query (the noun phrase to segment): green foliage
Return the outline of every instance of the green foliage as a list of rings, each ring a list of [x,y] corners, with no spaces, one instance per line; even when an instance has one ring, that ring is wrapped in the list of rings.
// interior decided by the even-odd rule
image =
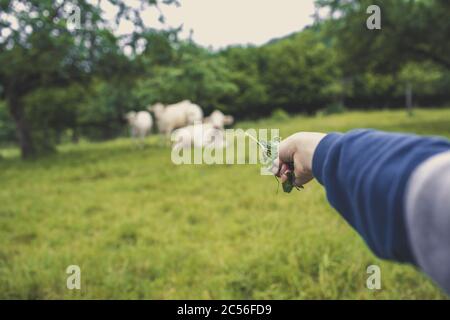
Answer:
[[[347,111],[344,105],[336,102],[337,103],[332,103],[327,106],[323,111],[324,115],[339,114]]]
[[[17,161],[18,153],[4,152],[0,167],[0,299],[269,299],[444,299],[448,298],[430,280],[414,267],[380,260],[371,253],[362,239],[328,203],[323,188],[316,182],[309,183],[302,192],[276,193],[274,177],[260,175],[258,165],[212,166],[174,166],[170,160],[170,148],[160,146],[158,137],[150,137],[145,149],[136,149],[130,139],[120,139],[103,143],[86,143],[59,146],[60,153],[30,162]],[[297,116],[281,123],[270,119],[236,124],[244,128],[280,128],[283,138],[297,131],[343,131],[360,127],[371,127],[386,130],[442,135],[450,138],[449,110],[418,110],[415,118],[409,118],[401,111],[353,112],[321,118]],[[366,288],[367,265],[379,265],[382,271],[382,289],[373,291]],[[81,267],[81,290],[67,290],[65,269],[73,263]]]
[[[320,40],[320,35],[311,30],[306,30],[301,33],[263,48],[265,63],[263,81],[266,85],[272,103],[276,105],[283,106],[289,111],[304,112],[312,113],[318,106],[333,100],[340,91],[335,83],[340,81],[340,70],[336,63],[337,58],[333,51],[324,43]]]
[[[0,145],[5,144],[10,144],[16,142],[15,128],[8,111],[7,108],[6,104],[2,101],[0,101]]]
[[[331,9],[339,14],[339,18],[327,22],[328,29],[338,41],[338,46],[345,60],[343,67],[348,72],[358,72],[362,69],[367,70],[373,70],[384,73],[398,71],[404,62],[421,62],[430,60],[448,69],[450,68],[450,62],[448,54],[450,50],[450,22],[448,18],[450,14],[450,2],[443,0],[404,0],[394,1],[372,0],[319,0],[318,3]],[[371,5],[378,5],[381,9],[381,17],[382,21],[381,30],[369,30],[365,28],[368,15],[365,10]]]
[[[37,149],[38,153],[45,153],[55,151],[55,145],[61,142],[64,134],[67,130],[77,128],[77,123],[78,109],[84,98],[83,94],[84,92],[83,87],[75,84],[64,88],[56,87],[40,88],[33,91],[24,96],[22,101],[25,105],[26,118],[30,120],[33,140]]]
[[[212,57],[207,53],[203,53],[196,56],[188,54],[184,54],[180,63],[174,66],[155,68],[151,77],[139,80],[133,94],[138,101],[144,105],[152,104],[156,102],[173,103],[183,100],[188,99],[197,103],[208,113],[217,108],[224,109],[222,105],[223,100],[237,92],[237,87],[231,80],[231,75],[226,65],[225,59]]]
[[[23,1],[13,0],[11,1],[2,1],[2,14],[0,20],[0,98],[5,100],[12,118],[15,122],[23,157],[32,157],[42,149],[53,149],[53,140],[47,138],[47,133],[35,132],[37,128],[47,125],[43,132],[58,130],[61,125],[61,113],[67,114],[63,122],[69,122],[73,120],[65,108],[49,106],[51,113],[45,106],[39,111],[27,104],[42,100],[44,93],[50,95],[47,99],[54,100],[52,89],[71,87],[74,83],[87,86],[94,77],[103,77],[116,84],[118,76],[123,81],[127,80],[126,75],[135,73],[138,69],[123,53],[118,40],[107,25],[102,15],[100,4],[82,0],[76,2],[81,25],[72,27],[68,22],[72,13],[67,8],[75,4],[71,1],[31,0]],[[109,0],[109,4],[117,8],[116,22],[129,19],[143,35],[148,35],[150,31],[143,25],[139,10],[134,9],[121,0]],[[140,37],[134,32],[125,43],[133,48]],[[39,118],[29,117],[27,108],[39,113]],[[51,126],[54,118],[58,118],[57,127]],[[158,1],[150,1],[150,5],[156,5]],[[44,124],[39,122],[45,114]],[[11,19],[15,19],[16,23],[11,23]],[[58,96],[57,100],[66,99]],[[42,139],[35,139],[41,135]],[[60,96],[59,92],[54,94]],[[170,0],[166,3],[174,2]]]
[[[130,34],[118,37],[104,24],[100,7],[95,2],[80,0],[82,28],[69,28],[67,24],[68,15],[62,6],[70,0],[53,1],[23,0],[23,6],[13,6],[18,0],[0,2],[4,13],[0,18],[0,105],[0,143],[19,142],[24,156],[55,149],[55,145],[70,138],[77,142],[80,137],[97,140],[110,138],[126,133],[123,115],[130,110],[144,110],[146,106],[155,102],[172,103],[188,99],[200,105],[207,115],[216,108],[239,119],[254,119],[273,115],[274,119],[284,120],[279,108],[291,114],[300,113],[313,114],[323,109],[326,114],[344,112],[343,106],[361,109],[399,107],[403,105],[406,88],[411,88],[415,104],[430,106],[446,104],[450,99],[450,63],[448,59],[450,31],[449,2],[442,0],[401,0],[397,1],[365,0],[318,0],[316,4],[329,8],[335,14],[301,31],[280,39],[275,39],[262,46],[235,46],[216,52],[201,47],[190,41],[181,41],[178,37],[179,29],[159,31],[144,26],[140,12],[122,0],[105,0],[117,8],[116,22],[127,20],[135,26]],[[370,3],[380,5],[382,13],[382,30],[366,30],[365,23],[368,16],[365,10]],[[17,18],[20,23],[16,26],[7,22],[7,15]],[[140,0],[151,5],[157,5],[158,1]]]
[[[271,115],[271,119],[275,120],[276,121],[281,121],[288,120],[290,117],[288,113],[284,110],[280,108],[278,108],[274,110]]]
[[[409,84],[413,87],[415,94],[431,94],[436,93],[436,89],[439,83],[443,76],[441,69],[435,65],[430,63],[425,63],[421,64],[415,63],[409,63],[405,64],[399,73],[399,79],[401,83],[400,89],[404,89],[407,84]]]
[[[266,85],[262,82],[262,76],[265,71],[264,66],[266,62],[262,54],[261,48],[251,47],[231,47],[220,53],[226,60],[231,72],[231,79],[238,89],[236,93],[225,101],[227,107],[226,111],[240,118],[250,117],[255,118],[260,117],[268,113],[273,106],[268,94]]]

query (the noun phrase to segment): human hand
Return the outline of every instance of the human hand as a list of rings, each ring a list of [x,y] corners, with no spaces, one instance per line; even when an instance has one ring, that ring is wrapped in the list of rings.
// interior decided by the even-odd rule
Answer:
[[[326,134],[315,132],[298,132],[285,139],[280,143],[278,153],[278,158],[275,162],[273,168],[273,173],[280,178],[282,183],[286,182],[289,178],[289,175],[293,172],[295,177],[294,182],[295,186],[299,187],[313,179],[312,168],[312,160],[316,147],[325,135]]]

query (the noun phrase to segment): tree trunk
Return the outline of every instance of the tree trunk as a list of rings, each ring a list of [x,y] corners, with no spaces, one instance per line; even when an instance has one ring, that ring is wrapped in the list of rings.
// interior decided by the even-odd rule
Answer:
[[[407,111],[410,116],[412,115],[413,107],[412,89],[412,87],[411,83],[407,83],[405,91],[406,105]]]
[[[79,143],[79,136],[78,127],[75,126],[73,129],[72,134],[72,138],[71,136],[72,143],[77,144]]]
[[[25,118],[25,114],[23,106],[16,97],[8,100],[8,104],[10,113],[15,123],[16,127],[16,132],[18,141],[20,145],[22,159],[33,157],[36,153],[36,150],[32,140],[31,131],[28,123]]]

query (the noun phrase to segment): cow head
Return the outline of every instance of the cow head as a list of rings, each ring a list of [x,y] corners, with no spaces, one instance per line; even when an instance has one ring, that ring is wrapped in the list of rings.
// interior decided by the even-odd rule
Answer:
[[[125,120],[130,124],[132,124],[135,120],[137,113],[135,111],[131,111],[127,113],[126,113],[124,117]]]
[[[155,117],[157,118],[161,116],[164,111],[164,105],[161,103],[157,103],[153,105],[148,107],[147,108],[148,111],[154,113]]]
[[[233,116],[227,115],[228,116],[224,116],[224,125],[227,125],[228,126],[233,124],[234,123],[234,119]]]

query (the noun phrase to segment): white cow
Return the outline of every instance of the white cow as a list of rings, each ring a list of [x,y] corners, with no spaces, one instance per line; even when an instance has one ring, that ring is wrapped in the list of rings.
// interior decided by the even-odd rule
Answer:
[[[159,103],[147,108],[150,111],[154,113],[158,127],[159,131],[169,137],[171,132],[176,129],[197,123],[201,123],[203,119],[203,112],[201,108],[197,105],[188,100],[185,100],[178,103],[166,106],[165,108],[163,104]]]
[[[234,121],[233,117],[229,115],[224,115],[221,111],[217,110],[214,110],[209,117],[206,117],[204,122],[212,124],[215,128],[222,129],[224,129],[225,125],[232,125]]]
[[[173,149],[178,150],[184,148],[190,148],[191,146],[198,147],[221,148],[226,147],[226,143],[224,133],[224,131],[216,128],[211,124],[198,124],[192,125],[177,129],[171,134],[171,139],[173,143]]]
[[[140,138],[141,141],[143,141],[144,137],[149,133],[152,127],[153,123],[152,117],[149,112],[145,111],[141,111],[137,112],[131,111],[126,114],[125,117],[129,124],[131,130],[131,134],[133,138]]]

